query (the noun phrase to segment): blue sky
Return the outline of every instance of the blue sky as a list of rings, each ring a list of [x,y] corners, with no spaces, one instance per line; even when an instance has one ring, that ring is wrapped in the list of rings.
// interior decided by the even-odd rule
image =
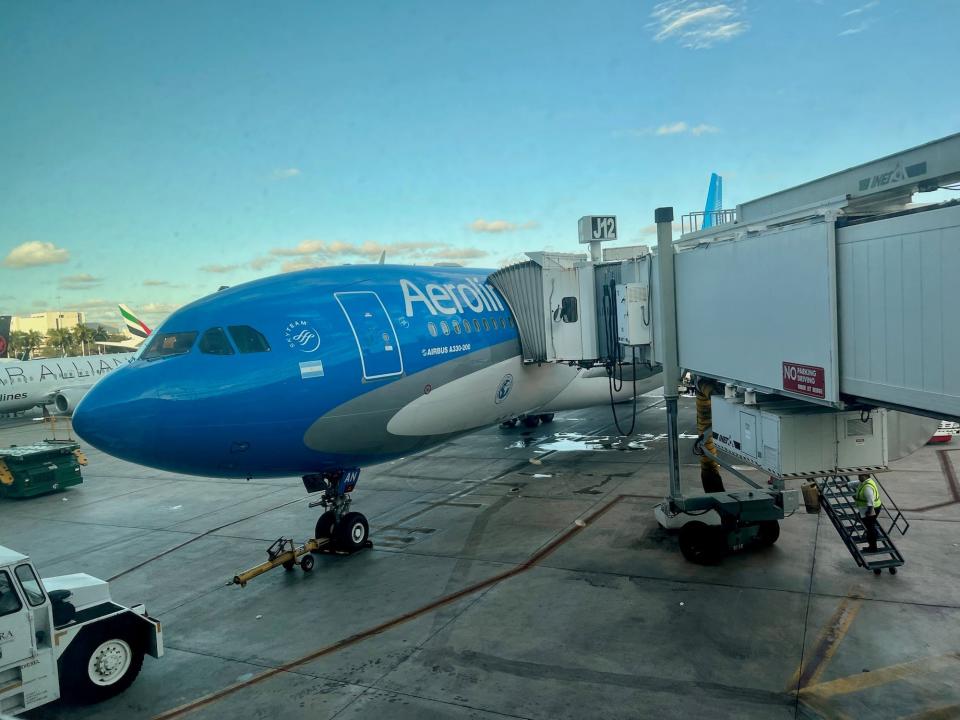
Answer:
[[[955,46],[960,7],[954,0],[829,0],[618,2],[48,2],[0,4],[0,310],[20,314],[59,306],[87,310],[91,318],[115,322],[114,303],[126,302],[155,322],[176,306],[218,288],[298,266],[375,260],[381,249],[397,262],[452,260],[490,268],[527,249],[576,250],[576,221],[583,214],[616,212],[624,241],[649,242],[654,207],[673,204],[679,213],[701,209],[711,170],[724,174],[726,206],[960,130],[960,106],[946,49]]]

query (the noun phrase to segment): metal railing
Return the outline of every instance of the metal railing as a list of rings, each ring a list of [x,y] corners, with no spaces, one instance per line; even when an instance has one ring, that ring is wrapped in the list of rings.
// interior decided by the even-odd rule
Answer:
[[[704,223],[709,216],[711,221],[710,226],[716,226],[728,224],[736,222],[737,217],[735,209],[728,209],[705,212],[701,211],[688,213],[681,217],[681,233],[684,234],[698,231],[704,228]]]

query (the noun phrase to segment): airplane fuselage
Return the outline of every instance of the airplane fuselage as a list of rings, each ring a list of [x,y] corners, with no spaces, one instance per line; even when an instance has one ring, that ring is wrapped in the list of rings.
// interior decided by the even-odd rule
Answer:
[[[325,268],[271,277],[218,292],[182,308],[165,321],[134,362],[100,383],[80,404],[74,417],[74,429],[90,443],[124,459],[173,471],[213,476],[285,476],[367,465],[413,453],[455,435],[544,407],[577,378],[576,367],[522,364],[516,327],[504,299],[484,281],[489,270],[378,265]]]
[[[132,355],[128,353],[109,354],[21,361],[9,361],[0,363],[0,413],[11,413],[23,411],[32,407],[51,403],[53,394],[62,389],[77,386],[88,387],[110,372],[129,361]]]

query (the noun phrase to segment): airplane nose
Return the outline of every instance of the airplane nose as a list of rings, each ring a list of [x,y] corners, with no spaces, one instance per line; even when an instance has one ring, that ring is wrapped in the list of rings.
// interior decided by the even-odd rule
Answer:
[[[145,389],[133,368],[120,368],[102,379],[87,392],[74,411],[72,425],[74,430],[80,438],[97,449],[115,457],[145,465],[155,456],[155,439],[159,419],[156,415],[156,393],[151,389]]]

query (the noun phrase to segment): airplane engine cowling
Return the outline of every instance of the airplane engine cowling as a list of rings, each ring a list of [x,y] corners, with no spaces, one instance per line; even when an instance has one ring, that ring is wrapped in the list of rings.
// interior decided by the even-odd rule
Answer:
[[[57,413],[62,414],[72,414],[77,405],[89,389],[89,385],[85,387],[78,387],[68,388],[58,392],[54,395],[53,402]]]

